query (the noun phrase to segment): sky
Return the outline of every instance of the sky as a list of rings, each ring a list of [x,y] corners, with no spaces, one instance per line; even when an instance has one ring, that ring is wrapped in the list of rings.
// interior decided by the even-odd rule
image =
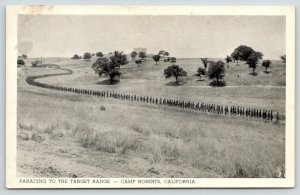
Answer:
[[[280,59],[280,56],[285,54],[286,41],[285,22],[285,16],[184,16],[106,16],[92,15],[88,16],[68,15],[18,15],[18,55],[25,54],[29,57],[71,57],[75,54],[83,55],[86,52],[100,52],[107,53],[117,50],[129,53],[133,51],[133,48],[140,47],[147,48],[147,53],[157,54],[159,50],[165,50],[169,52],[171,56],[179,58],[197,58],[201,57],[218,58],[223,58],[231,54],[234,49],[240,45],[246,45],[264,54],[264,59]]]

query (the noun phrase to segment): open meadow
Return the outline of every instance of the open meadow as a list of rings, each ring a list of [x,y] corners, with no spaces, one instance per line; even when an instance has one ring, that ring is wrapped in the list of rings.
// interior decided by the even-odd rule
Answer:
[[[273,61],[268,74],[264,73],[264,67],[258,64],[256,77],[250,74],[252,70],[243,62],[235,63],[230,63],[229,68],[225,67],[225,75],[226,87],[210,87],[208,77],[202,81],[194,75],[199,67],[204,67],[200,59],[177,59],[177,64],[187,72],[187,76],[180,78],[183,85],[175,85],[174,78],[164,79],[163,70],[171,64],[160,61],[157,66],[152,59],[145,59],[139,67],[132,61],[120,68],[121,75],[118,83],[109,85],[105,82],[108,78],[103,76],[99,78],[91,67],[96,58],[89,61],[60,58],[44,58],[44,64],[56,64],[63,68],[72,70],[74,74],[39,78],[39,82],[68,87],[112,91],[141,95],[211,103],[230,106],[232,105],[250,108],[267,109],[280,114],[280,124],[268,121],[212,114],[179,109],[162,105],[152,105],[62,92],[38,87],[27,84],[25,80],[28,76],[65,72],[61,70],[47,67],[35,67],[27,66],[18,68],[17,119],[18,125],[17,172],[19,177],[173,177],[177,178],[186,177],[204,178],[209,177],[283,177],[285,169],[285,64],[279,61]],[[25,64],[29,64],[34,59],[27,59]]]

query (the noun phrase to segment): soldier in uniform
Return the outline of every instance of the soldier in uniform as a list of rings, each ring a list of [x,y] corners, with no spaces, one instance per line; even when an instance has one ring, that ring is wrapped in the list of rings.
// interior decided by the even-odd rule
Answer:
[[[270,118],[270,111],[268,111],[267,116],[267,120],[270,120],[271,116]]]
[[[273,118],[273,114],[271,110],[270,115],[270,119],[272,122]]]
[[[276,124],[280,123],[279,122],[279,113],[277,111],[276,116]]]

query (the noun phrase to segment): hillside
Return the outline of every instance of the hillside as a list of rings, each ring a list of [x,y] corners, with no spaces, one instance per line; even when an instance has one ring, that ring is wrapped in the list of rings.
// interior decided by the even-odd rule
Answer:
[[[41,68],[23,67],[18,69],[18,114],[17,118],[18,146],[17,168],[19,177],[178,177],[279,177],[284,174],[285,158],[284,146],[285,142],[285,125],[283,120],[278,126],[272,122],[230,116],[225,116],[177,109],[173,107],[159,107],[155,105],[150,105],[61,92],[29,85],[24,81],[27,76],[62,72],[62,70],[51,68]],[[119,83],[112,85],[102,84],[106,77],[99,78],[90,68],[93,61],[89,62],[65,59],[49,60],[45,59],[44,63],[55,64],[73,70],[73,75],[46,77],[37,80],[49,83],[87,89],[101,89],[136,94],[175,98],[180,99],[201,100],[206,102],[230,105],[252,106],[256,108],[267,108],[284,114],[285,88],[277,81],[284,80],[284,64],[274,62],[270,74],[261,73],[262,67],[257,67],[258,76],[249,75],[250,70],[243,63],[238,66],[232,63],[226,73],[227,87],[211,87],[208,80],[198,81],[192,75],[199,65],[198,59],[180,59],[177,63],[187,71],[189,75],[182,86],[172,86],[173,79],[165,79],[162,74],[164,68],[169,65],[161,62],[156,66],[152,60],[147,60],[139,67],[133,63],[121,67],[122,76]],[[248,85],[244,85],[240,78],[249,79]]]

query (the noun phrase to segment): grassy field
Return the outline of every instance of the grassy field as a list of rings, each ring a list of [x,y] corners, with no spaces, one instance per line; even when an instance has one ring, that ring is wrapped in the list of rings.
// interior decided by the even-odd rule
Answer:
[[[49,68],[36,68],[27,67],[18,69],[18,176],[36,177],[40,176],[59,177],[213,177],[277,177],[284,172],[285,160],[285,128],[284,123],[278,125],[260,120],[243,119],[223,116],[211,115],[161,106],[140,104],[60,92],[27,85],[25,81],[25,76],[50,73],[60,71]],[[119,91],[141,95],[148,95],[181,99],[200,100],[204,102],[260,108],[267,108],[284,114],[285,92],[285,65],[279,62],[273,62],[270,74],[265,74],[262,67],[257,67],[258,76],[248,75],[252,71],[241,62],[239,66],[230,63],[230,68],[226,70],[226,87],[214,88],[209,86],[209,80],[199,81],[192,76],[201,64],[199,59],[180,59],[176,62],[187,71],[189,76],[184,79],[185,83],[181,86],[172,86],[173,79],[165,79],[162,74],[163,69],[169,65],[162,62],[155,66],[153,61],[147,60],[139,67],[132,63],[121,67],[122,74],[120,83],[113,85],[104,85],[100,83],[107,78],[98,78],[90,68],[93,61],[89,62],[63,59],[44,59],[48,63],[54,63],[74,71],[74,75],[44,78],[39,81],[73,87]],[[106,110],[100,109],[101,105]]]
[[[133,62],[121,67],[122,76],[121,77],[121,82],[116,85],[108,85],[102,84],[106,77],[99,78],[90,67],[93,61],[89,62],[70,60],[60,63],[63,66],[74,70],[74,74],[66,76],[59,76],[54,79],[50,77],[41,80],[49,83],[62,84],[65,86],[70,86],[93,89],[102,89],[114,91],[118,91],[140,95],[150,95],[160,97],[167,97],[177,99],[197,101],[210,103],[248,107],[253,107],[272,110],[283,115],[285,114],[285,65],[278,61],[273,61],[269,74],[264,73],[264,67],[260,66],[257,67],[257,76],[250,75],[253,69],[248,69],[248,66],[240,62],[238,66],[232,62],[228,70],[226,67],[226,74],[225,79],[227,87],[217,87],[213,89],[209,86],[210,80],[200,81],[198,77],[193,77],[198,67],[203,67],[199,59],[178,59],[177,62],[188,74],[186,78],[181,78],[185,83],[181,86],[173,86],[175,78],[165,79],[162,71],[171,64],[161,62],[156,66],[154,61],[148,59],[142,63],[140,68]]]

